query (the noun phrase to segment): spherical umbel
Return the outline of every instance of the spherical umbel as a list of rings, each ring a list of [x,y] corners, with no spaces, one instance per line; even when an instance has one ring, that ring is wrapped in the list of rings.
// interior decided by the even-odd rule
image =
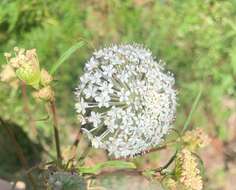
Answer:
[[[84,73],[80,78],[80,83],[76,90],[76,110],[79,115],[83,130],[91,141],[94,147],[106,149],[112,155],[119,157],[135,156],[136,154],[144,152],[160,143],[169,130],[175,116],[176,106],[176,92],[173,87],[175,81],[172,75],[164,71],[163,65],[163,61],[156,61],[149,50],[145,49],[139,45],[115,45],[95,52],[85,66]]]

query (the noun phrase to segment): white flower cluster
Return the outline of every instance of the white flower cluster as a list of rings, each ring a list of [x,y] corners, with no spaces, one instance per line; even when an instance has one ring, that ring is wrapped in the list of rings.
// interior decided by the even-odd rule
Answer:
[[[80,83],[76,91],[77,102],[75,107],[80,118],[81,122],[84,127],[83,130],[88,136],[94,147],[106,149],[112,155],[116,157],[123,157],[132,156],[143,152],[160,143],[171,127],[172,122],[175,116],[176,106],[176,92],[173,87],[175,81],[173,77],[170,73],[166,74],[162,66],[162,61],[156,62],[153,57],[150,51],[139,45],[115,45],[108,48],[105,48],[95,52],[89,61],[85,64],[85,72],[80,78]]]

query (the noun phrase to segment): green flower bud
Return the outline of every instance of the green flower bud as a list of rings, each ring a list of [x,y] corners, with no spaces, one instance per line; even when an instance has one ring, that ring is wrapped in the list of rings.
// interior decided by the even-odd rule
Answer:
[[[45,86],[47,87],[44,87],[36,92],[35,92],[33,96],[37,99],[38,98],[45,101],[54,101],[55,97],[54,96],[54,92],[50,86]]]
[[[46,86],[50,84],[53,79],[51,75],[44,69],[42,69],[41,72],[41,84],[44,86]]]
[[[19,49],[19,52],[17,49],[16,56],[14,59],[14,63],[17,63],[16,75],[20,80],[24,82],[28,85],[30,85],[35,88],[37,89],[39,88],[40,78],[40,68],[39,63],[37,57],[36,50],[34,49],[29,50],[25,51],[24,49]]]
[[[38,65],[32,65],[30,64],[28,65],[28,64],[21,67],[16,70],[16,75],[20,80],[24,82],[28,85],[30,85],[35,88],[37,89],[39,88],[40,78],[40,70]]]

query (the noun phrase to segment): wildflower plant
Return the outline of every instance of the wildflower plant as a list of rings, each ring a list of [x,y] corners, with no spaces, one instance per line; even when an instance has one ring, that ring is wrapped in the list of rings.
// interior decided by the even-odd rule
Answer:
[[[38,59],[35,49],[27,50],[14,48],[14,54],[5,53],[7,63],[0,74],[1,81],[7,83],[15,89],[20,83],[23,87],[27,85],[32,87],[32,97],[42,100],[50,107],[52,117],[57,158],[49,163],[42,163],[35,167],[27,173],[33,189],[38,189],[38,185],[30,173],[36,169],[42,172],[43,179],[39,180],[47,190],[62,189],[93,189],[89,184],[100,175],[109,174],[108,168],[112,168],[114,172],[124,172],[128,171],[145,177],[149,179],[156,179],[161,182],[164,188],[172,190],[176,189],[201,190],[203,186],[203,180],[199,167],[197,151],[209,143],[209,139],[202,129],[187,131],[191,117],[187,118],[181,133],[171,126],[175,118],[177,93],[174,87],[175,80],[172,74],[164,69],[164,62],[155,58],[149,50],[138,44],[113,45],[94,52],[92,56],[85,65],[84,74],[81,75],[80,80],[75,92],[76,98],[75,106],[81,127],[78,131],[76,139],[72,146],[68,149],[67,153],[61,152],[57,115],[55,103],[55,92],[53,88],[53,74],[68,57],[72,53],[84,44],[78,43],[67,51],[52,68],[50,72],[43,68]],[[133,157],[162,149],[175,147],[176,151],[163,167],[142,170],[135,164]],[[83,134],[91,143],[94,148],[105,149],[109,155],[115,156],[116,160],[111,160],[88,167],[84,163],[90,147],[89,142],[87,149],[77,154],[77,149]],[[170,141],[166,136],[173,131],[179,136]],[[191,116],[200,98],[198,94],[190,114]],[[26,97],[26,89],[22,87],[22,95]],[[18,146],[21,158],[25,160],[24,155]],[[26,162],[24,163],[25,169],[29,169]],[[128,160],[119,160],[124,158]]]
[[[140,45],[116,45],[96,51],[86,64],[84,73],[80,78],[80,83],[76,91],[77,102],[75,107],[81,119],[82,128],[92,142],[93,147],[106,149],[111,154],[118,158],[132,156],[146,151],[162,142],[164,136],[169,132],[173,120],[175,116],[176,106],[176,91],[174,88],[174,78],[172,74],[165,72],[163,67],[164,63],[162,60],[156,61],[151,52]],[[89,123],[91,127],[86,127]]]

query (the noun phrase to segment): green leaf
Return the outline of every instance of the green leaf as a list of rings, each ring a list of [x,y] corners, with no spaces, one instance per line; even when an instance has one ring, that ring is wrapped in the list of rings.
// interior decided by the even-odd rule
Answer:
[[[186,131],[189,126],[191,120],[194,112],[197,108],[198,104],[202,94],[202,90],[201,88],[195,99],[190,112],[184,124],[184,126],[182,130],[182,134]]]
[[[78,49],[82,47],[85,44],[83,43],[85,42],[81,41],[77,43],[68,49],[58,60],[52,67],[50,71],[50,74],[54,74],[57,70],[62,64],[63,63]]]
[[[102,169],[107,168],[124,169],[135,169],[136,167],[134,163],[130,162],[123,161],[117,160],[112,160],[114,161],[109,161],[102,163],[100,163],[92,167],[79,167],[79,172],[82,173],[91,174],[95,174],[102,170]]]

